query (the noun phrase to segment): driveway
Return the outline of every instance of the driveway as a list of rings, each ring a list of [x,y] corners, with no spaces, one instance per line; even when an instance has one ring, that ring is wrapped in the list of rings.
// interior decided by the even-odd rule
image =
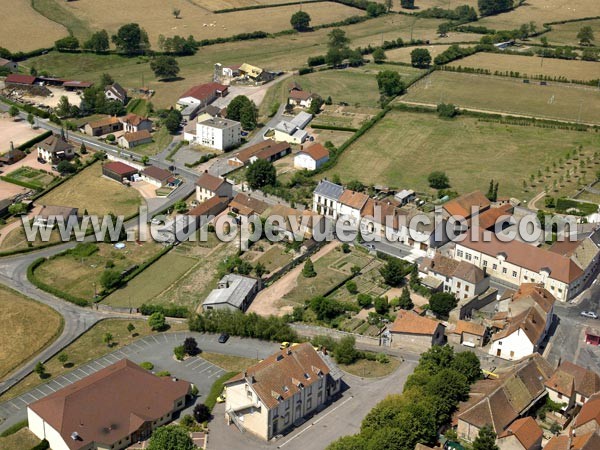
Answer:
[[[224,404],[217,405],[214,410],[214,419],[209,423],[210,435],[207,450],[221,450],[240,449],[249,450],[272,449],[299,450],[321,450],[329,444],[340,437],[357,433],[364,417],[377,403],[389,395],[402,393],[405,381],[417,365],[415,361],[404,361],[396,371],[388,377],[377,379],[363,379],[346,373],[343,379],[349,387],[340,398],[300,427],[276,441],[268,442],[261,441],[248,433],[242,433],[233,425],[227,426],[225,419]]]
[[[182,344],[186,337],[190,336],[196,339],[201,350],[215,353],[254,358],[252,357],[264,358],[278,350],[278,344],[255,340],[231,337],[226,344],[218,344],[218,335],[195,333],[179,333],[159,333],[144,337],[122,348],[74,369],[15,398],[0,404],[0,419],[7,419],[0,424],[0,433],[11,425],[26,418],[28,405],[100,370],[118,361],[126,358],[138,364],[147,361],[154,364],[153,372],[169,371],[172,376],[191,382],[198,388],[200,402],[205,398],[216,379],[225,373],[225,370],[205,360],[201,356],[190,358],[180,363],[173,359],[173,347]],[[187,407],[181,414],[190,413],[193,408],[193,404]]]
[[[52,164],[44,163],[40,163],[37,158],[37,151],[32,151],[34,152],[29,153],[25,158],[11,165],[7,165],[2,168],[5,176],[11,173],[24,166],[52,173],[53,175],[58,176],[59,174],[58,172],[52,169]]]

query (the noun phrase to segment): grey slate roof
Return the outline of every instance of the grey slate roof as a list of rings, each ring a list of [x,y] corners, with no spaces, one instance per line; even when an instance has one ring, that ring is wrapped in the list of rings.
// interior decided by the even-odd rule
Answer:
[[[343,187],[327,180],[322,180],[314,190],[314,194],[315,194],[334,200],[338,200],[344,191]]]
[[[220,281],[218,285],[223,287],[212,290],[203,303],[203,306],[219,304],[228,304],[237,308],[241,308],[243,302],[258,282],[256,279],[234,274],[225,275]]]

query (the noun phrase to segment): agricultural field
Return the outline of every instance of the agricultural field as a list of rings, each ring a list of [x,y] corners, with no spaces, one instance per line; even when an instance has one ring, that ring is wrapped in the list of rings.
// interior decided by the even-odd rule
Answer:
[[[600,19],[596,19],[594,20],[590,20],[551,25],[552,30],[533,39],[539,42],[542,36],[546,37],[550,45],[562,45],[579,46],[579,41],[577,35],[580,29],[585,26],[591,26],[597,41],[600,37]]]
[[[100,163],[96,162],[37,200],[37,204],[77,207],[82,214],[86,209],[90,215],[98,215],[103,216],[109,213],[127,216],[135,214],[141,202],[140,195],[136,190],[109,179],[102,177],[102,167]]]
[[[216,11],[226,9],[246,7],[281,4],[293,2],[298,0],[191,0],[191,3],[211,11]],[[304,3],[310,3],[311,0],[308,0]]]
[[[141,244],[127,243],[125,248],[119,250],[109,243],[98,243],[96,252],[89,254],[85,251],[82,255],[78,250],[79,246],[67,253],[48,260],[36,268],[35,273],[36,278],[46,284],[76,297],[90,300],[94,298],[94,294],[103,290],[100,282],[102,274],[108,269],[120,272],[141,264],[150,259],[163,248],[152,240]]]
[[[382,184],[399,188],[411,188],[421,192],[429,192],[427,177],[430,172],[437,170],[445,171],[449,177],[452,189],[464,193],[477,189],[485,190],[491,178],[500,183],[500,195],[525,199],[533,197],[536,191],[528,186],[524,193],[523,182],[539,169],[546,174],[546,168],[560,162],[568,151],[581,146],[584,152],[593,153],[600,143],[600,138],[597,133],[484,122],[475,118],[461,117],[450,120],[439,119],[432,113],[419,113],[392,111],[355,143],[345,151],[335,167],[323,174],[329,178],[338,173],[345,182],[356,179],[368,184]],[[543,189],[543,180],[536,188]]]
[[[576,60],[567,60],[552,58],[544,58],[528,56],[514,55],[507,55],[492,53],[481,52],[449,64],[451,66],[458,66],[472,68],[478,68],[490,70],[493,74],[495,71],[504,72],[517,72],[524,78],[542,75],[553,77],[564,77],[569,80],[588,81],[600,79],[600,62],[596,62]]]
[[[14,180],[18,182],[26,183],[41,190],[44,189],[55,180],[55,176],[47,172],[24,166],[22,166],[5,177],[6,181],[10,181]]]
[[[148,325],[147,320],[134,319],[130,320],[118,319],[106,319],[99,322],[63,350],[68,356],[68,362],[66,366],[59,362],[57,356],[52,357],[49,361],[45,363],[46,369],[50,377],[42,381],[37,374],[31,373],[20,382],[0,396],[0,401],[8,400],[24,393],[43,383],[47,383],[56,377],[69,371],[73,368],[109,353],[131,343],[137,339],[154,333]],[[169,331],[182,331],[188,329],[187,323],[171,323]],[[113,337],[112,347],[108,347],[103,341],[103,336],[109,332]],[[131,322],[135,328],[132,334],[127,330],[127,326]]]
[[[533,80],[527,85],[520,79],[450,72],[437,71],[410,87],[409,91],[400,101],[423,103],[436,105],[442,102],[452,103],[461,107],[543,118],[587,123],[600,124],[600,90],[585,86],[551,82],[546,87]]]
[[[481,19],[475,24],[498,30],[509,30],[518,28],[521,25],[532,21],[536,22],[539,29],[543,23],[598,16],[598,5],[597,0],[572,0],[568,1],[560,0],[529,0],[521,6],[512,11]]]
[[[0,329],[0,380],[21,364],[36,354],[60,334],[63,324],[63,318],[50,307],[29,299],[16,292],[4,287],[0,287],[0,313],[3,319],[3,325]]]
[[[178,58],[181,80],[165,83],[156,80],[149,66],[147,57],[128,58],[115,55],[78,54],[52,52],[23,62],[22,67],[27,71],[34,66],[38,71],[45,70],[54,75],[67,78],[87,80],[97,82],[103,73],[110,73],[123,87],[139,87],[143,84],[157,93],[152,97],[152,102],[156,108],[172,106],[183,92],[195,85],[209,81],[212,77],[215,62],[219,62],[226,66],[246,62],[273,70],[293,70],[305,65],[308,57],[325,54],[327,36],[331,29],[324,29],[313,32],[280,36],[263,41],[241,41],[203,47],[196,55]],[[456,33],[448,38],[438,39],[435,32],[441,20],[433,19],[419,19],[408,16],[393,15],[381,17],[357,24],[343,27],[351,41],[351,46],[380,45],[382,39],[391,40],[400,37],[406,40],[410,39],[412,26],[414,39],[430,39],[434,42],[449,43],[453,41],[479,40],[480,36],[474,34]]]
[[[29,0],[13,0],[10,5],[10,14],[3,14],[4,18],[2,30],[0,32],[0,38],[1,46],[9,49],[14,52],[19,51],[29,51],[52,46],[54,41],[68,35],[67,29],[61,25],[41,15],[32,8],[32,2]]]

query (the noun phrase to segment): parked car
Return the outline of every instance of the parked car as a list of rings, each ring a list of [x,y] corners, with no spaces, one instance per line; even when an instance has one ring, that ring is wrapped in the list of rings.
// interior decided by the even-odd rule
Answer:
[[[598,315],[595,312],[591,311],[582,311],[580,314],[581,316],[594,319],[598,319]]]
[[[280,345],[280,350],[283,350],[289,347],[290,347],[290,342],[282,342]]]
[[[218,341],[220,344],[226,343],[230,336],[226,333],[223,333],[219,336]]]

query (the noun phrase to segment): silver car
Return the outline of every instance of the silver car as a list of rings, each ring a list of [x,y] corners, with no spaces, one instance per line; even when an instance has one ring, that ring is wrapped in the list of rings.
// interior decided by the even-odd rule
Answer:
[[[598,315],[594,312],[590,311],[582,311],[580,314],[581,316],[594,319],[598,319]]]

